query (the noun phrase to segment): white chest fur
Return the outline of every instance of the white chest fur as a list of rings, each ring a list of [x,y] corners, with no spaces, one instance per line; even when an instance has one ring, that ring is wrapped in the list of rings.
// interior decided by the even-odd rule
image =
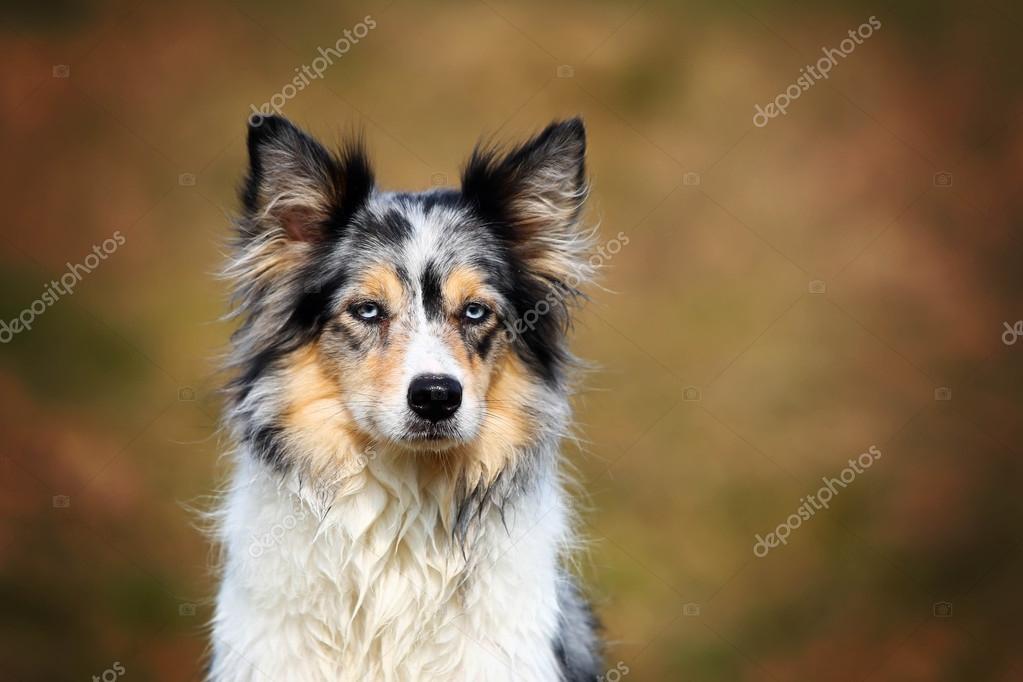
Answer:
[[[557,583],[559,558],[568,536],[561,488],[553,476],[507,505],[503,517],[492,507],[462,547],[451,531],[449,491],[440,483],[435,487],[414,485],[414,469],[375,461],[326,498],[293,480],[282,485],[262,467],[243,458],[221,513],[219,533],[227,556],[214,622],[212,680],[218,682],[351,680],[558,681],[558,666],[551,644],[558,625]]]

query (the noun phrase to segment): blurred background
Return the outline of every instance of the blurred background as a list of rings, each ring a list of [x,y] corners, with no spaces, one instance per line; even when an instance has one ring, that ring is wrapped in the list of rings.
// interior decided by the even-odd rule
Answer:
[[[0,26],[4,228],[0,251],[0,404],[0,670],[4,680],[199,680],[213,589],[209,552],[194,513],[223,480],[215,368],[229,332],[223,286],[214,279],[244,163],[244,118],[280,92],[283,113],[329,142],[353,127],[365,129],[384,187],[416,189],[456,182],[460,164],[480,134],[517,140],[556,117],[583,114],[590,134],[593,208],[605,241],[624,235],[576,329],[576,350],[596,365],[576,403],[583,445],[568,448],[587,507],[583,527],[592,542],[582,564],[609,638],[607,680],[1022,680],[1021,415],[1023,360],[1021,247],[1023,134],[1023,9],[1015,2],[658,2],[185,2],[114,1],[5,5]],[[761,559],[753,546],[871,445],[883,456]],[[754,124],[753,116],[873,16],[881,25],[778,115]],[[375,25],[300,92],[284,86],[368,16]],[[71,271],[74,289],[61,295],[51,283]],[[20,315],[32,329],[10,327]]]

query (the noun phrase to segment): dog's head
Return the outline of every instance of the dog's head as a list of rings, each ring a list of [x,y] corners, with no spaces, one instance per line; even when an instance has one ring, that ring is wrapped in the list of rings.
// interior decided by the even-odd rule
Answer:
[[[298,453],[319,452],[317,466],[324,469],[350,455],[351,446],[387,443],[411,451],[470,451],[484,469],[499,470],[512,450],[527,446],[557,419],[569,355],[564,342],[571,303],[589,274],[589,234],[578,226],[587,186],[584,172],[585,132],[579,119],[552,124],[536,137],[513,149],[476,148],[465,167],[460,188],[411,193],[379,192],[362,145],[351,141],[335,155],[281,117],[252,120],[248,138],[250,169],[242,191],[243,213],[228,275],[234,280],[237,310],[244,322],[234,336],[237,374],[229,392],[238,437],[275,466],[287,466]]]

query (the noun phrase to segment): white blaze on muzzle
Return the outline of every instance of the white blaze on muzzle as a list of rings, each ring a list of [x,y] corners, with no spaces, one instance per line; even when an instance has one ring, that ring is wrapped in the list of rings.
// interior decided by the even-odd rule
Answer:
[[[414,377],[426,374],[450,376],[464,384],[463,369],[453,355],[439,330],[432,324],[422,321],[410,339],[404,361],[404,382],[406,386]]]

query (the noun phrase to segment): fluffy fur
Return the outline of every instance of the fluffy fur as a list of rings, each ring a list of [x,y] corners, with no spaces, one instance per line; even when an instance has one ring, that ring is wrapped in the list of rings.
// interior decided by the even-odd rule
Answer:
[[[516,680],[573,682],[596,679],[601,669],[596,620],[564,564],[575,543],[559,463],[559,447],[569,425],[570,356],[565,339],[573,302],[590,274],[587,257],[592,235],[578,226],[586,195],[584,127],[579,119],[556,123],[512,151],[477,148],[466,165],[460,189],[398,194],[376,189],[370,164],[358,140],[333,154],[284,119],[270,116],[249,126],[250,169],[242,191],[243,210],[228,267],[239,326],[234,335],[226,423],[236,445],[234,476],[219,514],[217,537],[225,556],[214,622],[210,680],[225,682],[256,680]],[[423,419],[411,408],[410,383],[422,376],[445,376],[461,387],[456,413],[441,422]]]

